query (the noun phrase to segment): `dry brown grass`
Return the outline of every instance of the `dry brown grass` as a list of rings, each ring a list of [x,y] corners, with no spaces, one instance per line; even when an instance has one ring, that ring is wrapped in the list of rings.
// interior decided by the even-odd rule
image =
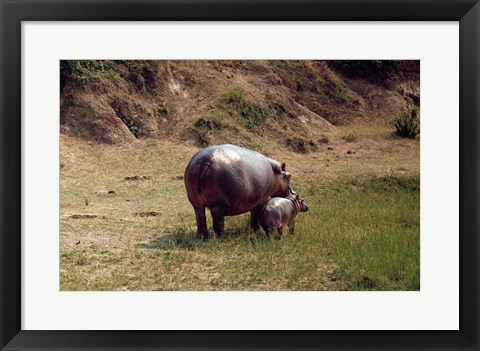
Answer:
[[[289,257],[290,247],[295,245],[297,238],[286,238],[277,246],[272,248],[269,242],[258,241],[252,233],[243,234],[255,244],[236,251],[237,240],[218,240],[208,243],[187,239],[180,243],[175,233],[181,230],[189,233],[195,229],[195,222],[192,208],[186,197],[182,176],[186,165],[198,148],[190,145],[150,139],[137,141],[128,145],[103,145],[61,135],[60,263],[61,290],[262,290],[343,289],[346,283],[334,278],[335,264],[327,257],[319,256],[311,263],[292,256],[295,263],[291,265],[277,257]],[[321,144],[317,152],[301,155],[280,148],[267,148],[268,156],[287,163],[287,169],[293,174],[292,187],[301,193],[314,185],[326,192],[330,185],[343,180],[395,175],[419,176],[419,141],[394,138],[392,128],[350,127],[338,127],[338,132],[329,136],[329,144]],[[227,227],[246,228],[246,219],[242,217],[228,218]],[[258,273],[253,273],[243,266],[250,260],[258,263]],[[347,142],[341,137],[354,132],[357,141]],[[263,247],[267,253],[259,258],[255,245]],[[282,267],[284,274],[280,276],[274,274],[276,267]],[[139,213],[156,213],[156,216],[140,216]],[[307,270],[310,275],[304,277],[299,269]],[[242,275],[242,269],[248,270],[248,276]],[[231,267],[220,272],[217,267]],[[223,249],[232,254],[225,256]]]

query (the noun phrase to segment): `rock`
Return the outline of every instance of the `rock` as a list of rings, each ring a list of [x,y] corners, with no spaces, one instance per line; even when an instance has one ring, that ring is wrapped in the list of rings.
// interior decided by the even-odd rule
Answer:
[[[160,214],[159,212],[153,211],[150,211],[146,212],[138,212],[134,213],[134,216],[143,217],[152,217],[159,216]]]
[[[97,215],[87,214],[73,214],[75,215],[71,215],[70,218],[75,219],[92,219],[97,217]]]
[[[123,179],[127,181],[146,180],[150,180],[152,178],[148,176],[140,176],[136,175],[134,176],[128,176]]]

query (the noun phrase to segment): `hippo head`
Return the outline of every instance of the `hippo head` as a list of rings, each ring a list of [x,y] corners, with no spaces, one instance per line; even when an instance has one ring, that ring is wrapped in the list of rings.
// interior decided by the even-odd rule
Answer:
[[[282,163],[280,168],[274,168],[274,172],[275,176],[273,192],[272,191],[271,197],[287,197],[290,193],[291,189],[289,185],[291,174],[286,171],[286,164]]]
[[[300,212],[307,212],[309,209],[308,205],[305,203],[304,199],[300,198],[300,196],[298,195],[294,195],[296,196],[296,200],[299,202],[300,206]]]

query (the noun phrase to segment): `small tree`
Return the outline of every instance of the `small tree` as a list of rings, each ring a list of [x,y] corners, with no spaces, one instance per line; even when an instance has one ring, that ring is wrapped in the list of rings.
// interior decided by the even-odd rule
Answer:
[[[411,108],[409,112],[400,114],[395,117],[393,123],[396,130],[397,135],[403,137],[415,139],[417,135],[421,134],[420,133],[420,117],[419,113],[418,108],[414,107],[415,108]]]

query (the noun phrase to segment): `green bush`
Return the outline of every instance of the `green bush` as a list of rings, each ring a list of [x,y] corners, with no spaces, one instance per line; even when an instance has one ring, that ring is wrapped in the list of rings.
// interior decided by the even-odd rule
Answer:
[[[270,115],[270,111],[265,107],[255,102],[251,101],[245,101],[240,111],[240,114],[243,119],[245,127],[249,130],[255,130],[258,128],[262,127]]]
[[[196,130],[195,132],[194,130],[195,136],[195,145],[201,147],[206,147],[210,145],[211,143],[210,137],[207,131],[203,130]]]
[[[286,146],[290,148],[292,151],[303,154],[309,153],[309,152],[318,150],[318,148],[315,142],[311,140],[306,140],[302,138],[298,138],[294,137],[292,138],[288,138],[286,141]]]
[[[62,86],[68,78],[85,87],[88,80],[98,77],[110,79],[114,77],[117,64],[115,61],[103,60],[60,60],[60,73]]]
[[[195,121],[193,125],[196,129],[203,130],[219,130],[224,128],[228,125],[226,121],[228,117],[224,112],[220,111],[210,112],[205,114],[200,118]]]
[[[226,92],[220,97],[220,102],[225,106],[220,106],[233,116],[239,117],[244,127],[250,131],[256,131],[262,128],[266,122],[268,118],[275,114],[269,108],[255,101],[249,100],[245,91],[241,86],[234,86]]]
[[[246,95],[246,93],[244,89],[240,86],[234,86],[231,88],[220,97],[220,101],[227,104],[234,105],[238,106],[242,104],[245,99]]]
[[[138,138],[138,136],[140,129],[138,123],[138,114],[134,111],[130,111],[130,112],[124,122],[127,126],[129,130],[133,133],[136,138]]]
[[[204,118],[199,118],[193,125],[199,129],[208,129],[206,130],[220,129],[221,126],[222,125]]]
[[[394,119],[393,124],[396,130],[396,134],[402,137],[410,138],[415,139],[420,133],[420,117],[419,112],[417,108],[412,108],[408,113],[404,113],[397,115]]]
[[[341,137],[344,141],[349,143],[352,142],[356,142],[358,140],[358,136],[354,133],[350,133]]]
[[[317,140],[318,143],[323,144],[329,144],[330,140],[328,136],[323,134],[322,134],[320,138],[320,139]]]
[[[189,129],[195,140],[195,145],[201,147],[205,147],[211,145],[211,140],[210,136],[216,132],[222,130],[227,126],[225,123],[226,115],[222,112],[210,112],[197,119]]]

